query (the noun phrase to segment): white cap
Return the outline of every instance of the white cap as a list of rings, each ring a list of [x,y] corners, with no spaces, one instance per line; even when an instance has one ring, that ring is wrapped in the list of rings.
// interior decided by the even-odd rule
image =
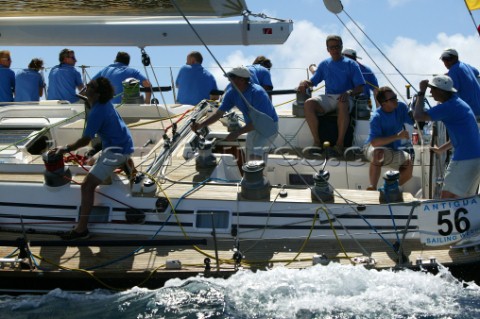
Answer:
[[[449,76],[445,75],[441,75],[433,77],[430,81],[429,80],[428,86],[433,87],[435,87],[444,91],[451,92],[457,92],[457,91],[453,86],[453,82],[451,78]]]
[[[458,57],[458,53],[455,49],[451,48],[446,48],[442,53],[440,57],[440,59],[447,58],[451,58],[449,57],[454,56]]]
[[[233,75],[238,77],[245,78],[250,78],[251,76],[250,71],[244,66],[238,66],[236,67],[235,67],[227,73],[227,76]]]
[[[342,54],[345,55],[353,57],[355,59],[362,59],[362,58],[357,56],[357,54],[356,50],[348,48],[347,48],[343,50]]]

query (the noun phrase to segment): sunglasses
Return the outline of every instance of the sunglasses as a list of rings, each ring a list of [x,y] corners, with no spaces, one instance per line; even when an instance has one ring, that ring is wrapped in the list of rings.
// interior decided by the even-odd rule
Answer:
[[[384,102],[393,101],[398,101],[397,96],[398,95],[394,95],[394,96],[388,99],[384,100]]]
[[[335,45],[331,46],[326,47],[330,50],[338,50],[342,49],[343,46],[341,45]]]

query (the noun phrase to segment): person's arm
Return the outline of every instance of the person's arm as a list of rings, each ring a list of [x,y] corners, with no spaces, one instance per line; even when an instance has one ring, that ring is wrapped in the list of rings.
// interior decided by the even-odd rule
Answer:
[[[43,92],[45,87],[45,84],[42,77],[41,80],[39,84],[40,84],[39,87],[39,97],[42,97],[43,96]]]
[[[397,140],[405,139],[409,139],[409,135],[408,131],[404,130],[402,130],[396,134],[386,137],[379,137],[374,139],[370,142],[373,147],[378,147],[390,144]]]
[[[340,95],[339,100],[344,102],[348,100],[351,97],[361,94],[363,91],[363,84],[357,86],[352,90],[348,90],[342,94]]]
[[[309,79],[301,81],[298,87],[298,91],[302,93],[306,93],[307,89],[310,89],[314,87],[315,85],[311,79]],[[309,68],[313,75],[312,78],[315,77],[316,71],[317,73],[318,68],[315,67],[314,69],[309,67]],[[311,71],[315,70],[314,71],[314,72]]]
[[[147,90],[145,93],[145,102],[146,104],[150,104],[151,102],[151,90]],[[142,86],[145,88],[151,88],[151,84],[148,79],[144,79],[146,80],[142,81]]]
[[[359,85],[357,86],[352,90],[346,91],[348,92],[350,91],[350,96],[356,96],[362,93],[363,93],[364,89],[364,85]]]
[[[428,113],[424,111],[424,98],[428,83],[428,80],[422,80],[419,85],[419,91],[417,94],[417,98],[415,107],[414,112],[414,119],[417,121],[431,121],[431,118]]]
[[[451,141],[449,141],[439,147],[437,146],[430,147],[430,150],[433,152],[437,154],[441,154],[449,150],[453,147],[451,143]]]
[[[305,93],[307,89],[312,88],[314,86],[311,80],[305,80],[301,81],[298,87],[298,89],[301,93]]]
[[[230,133],[225,139],[225,141],[232,141],[237,140],[239,136],[245,133],[247,133],[255,129],[252,122],[242,127],[238,130]]]
[[[222,118],[225,112],[218,109],[217,108],[216,112],[202,122],[200,123],[194,123],[191,125],[191,129],[195,132],[214,123],[220,119],[221,118]]]
[[[54,149],[56,154],[63,154],[69,152],[74,151],[82,147],[86,146],[90,143],[91,139],[92,138],[88,137],[84,136],[85,137],[82,137],[73,143],[72,144],[68,144],[64,146],[59,147],[55,149]]]

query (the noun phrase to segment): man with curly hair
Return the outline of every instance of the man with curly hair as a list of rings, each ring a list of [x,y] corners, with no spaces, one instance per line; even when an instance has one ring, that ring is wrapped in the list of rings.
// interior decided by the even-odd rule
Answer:
[[[110,101],[114,95],[114,89],[109,80],[103,77],[92,80],[87,84],[86,95],[88,102],[91,106],[91,110],[88,115],[86,127],[81,138],[75,142],[52,150],[58,154],[62,154],[76,150],[82,147],[87,146],[96,135],[100,136],[102,143],[102,153],[83,181],[81,188],[81,192],[82,196],[79,222],[75,228],[61,236],[65,240],[85,239],[89,237],[88,223],[90,212],[93,207],[95,188],[110,176],[116,168],[123,166],[127,164],[131,165],[130,155],[133,153],[133,141],[129,130],[120,116]]]

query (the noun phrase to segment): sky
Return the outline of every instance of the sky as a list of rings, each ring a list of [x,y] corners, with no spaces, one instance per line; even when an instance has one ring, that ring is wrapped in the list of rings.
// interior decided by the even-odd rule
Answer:
[[[275,89],[292,89],[308,76],[307,69],[310,64],[319,62],[329,56],[325,46],[325,39],[330,34],[337,34],[343,37],[344,48],[353,48],[361,58],[360,62],[371,67],[379,80],[380,85],[394,86],[400,95],[405,96],[405,85],[409,83],[418,88],[419,80],[447,72],[439,57],[443,49],[453,47],[459,52],[460,60],[479,68],[480,38],[463,0],[342,0],[344,12],[336,15],[326,9],[322,0],[246,0],[249,10],[254,13],[263,13],[272,17],[294,20],[293,32],[283,45],[239,46],[213,46],[209,48],[225,69],[240,65],[247,65],[252,63],[256,56],[264,55],[271,59],[273,66],[271,73]],[[171,85],[169,66],[173,68],[173,77],[177,68],[185,63],[186,55],[193,50],[199,50],[204,56],[203,65],[216,76],[219,88],[223,88],[227,83],[213,59],[203,47],[178,46],[176,47],[149,47],[145,48],[156,71],[154,76],[150,69],[146,70],[153,83],[156,76],[159,86]],[[87,70],[89,77],[93,76],[103,67],[113,62],[118,51],[125,51],[130,53],[132,57],[130,65],[143,70],[140,57],[140,49],[135,47],[79,47],[69,47],[76,51],[77,65],[91,66]],[[12,52],[12,68],[16,71],[26,67],[32,58],[37,57],[44,59],[48,77],[48,68],[58,64],[58,54],[63,47],[12,47],[1,47]],[[295,96],[274,96],[274,104],[279,104]],[[480,22],[480,10],[471,12],[478,26]],[[173,101],[171,94],[166,93],[165,99],[168,104]]]

